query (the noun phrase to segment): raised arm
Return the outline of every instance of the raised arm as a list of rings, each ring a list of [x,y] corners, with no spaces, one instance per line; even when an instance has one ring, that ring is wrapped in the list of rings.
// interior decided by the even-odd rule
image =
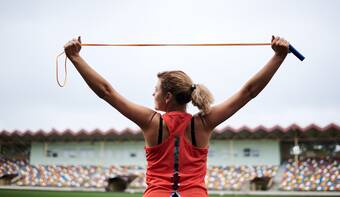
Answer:
[[[88,85],[94,92],[96,95],[104,100],[119,111],[122,114],[138,125],[142,130],[146,130],[154,113],[154,111],[148,108],[136,104],[131,102],[119,94],[108,82],[86,63],[86,62],[79,54],[81,47],[81,41],[79,36],[78,39],[74,39],[68,42],[64,47],[65,52],[67,56],[71,61],[82,77]]]
[[[229,98],[223,102],[217,105],[212,107],[211,111],[205,117],[209,127],[211,130],[221,123],[226,120],[230,117],[252,99],[258,95],[265,87],[271,79],[282,63],[290,50],[288,49],[289,43],[285,40],[277,37],[272,36],[271,46],[275,53],[265,66],[257,72],[254,76],[249,79],[241,89]]]

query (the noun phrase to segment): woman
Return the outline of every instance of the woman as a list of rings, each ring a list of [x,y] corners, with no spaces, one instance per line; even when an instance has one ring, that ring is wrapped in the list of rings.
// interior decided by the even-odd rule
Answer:
[[[103,78],[91,68],[79,54],[81,47],[81,42],[80,38],[71,40],[64,46],[66,54],[88,85],[99,97],[103,99],[115,108],[122,114],[137,124],[141,129],[144,135],[147,164],[146,178],[147,188],[144,193],[143,197],[167,197],[171,196],[194,197],[204,197],[208,196],[204,181],[205,176],[209,139],[214,128],[230,117],[263,90],[283,62],[289,51],[287,41],[279,37],[272,36],[271,46],[274,51],[274,55],[262,69],[258,72],[237,92],[232,96],[220,104],[210,107],[213,99],[209,91],[202,84],[194,84],[190,78],[183,71],[173,71],[163,72],[158,74],[158,82],[153,94],[155,103],[155,110],[164,111],[164,115],[159,114],[154,110],[131,102],[122,96]],[[200,109],[199,113],[192,116],[186,112],[186,104],[191,102]]]

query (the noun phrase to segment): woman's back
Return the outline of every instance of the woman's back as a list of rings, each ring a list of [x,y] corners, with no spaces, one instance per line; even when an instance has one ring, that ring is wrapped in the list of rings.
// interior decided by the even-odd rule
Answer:
[[[144,193],[144,197],[169,197],[172,191],[177,190],[182,197],[190,196],[191,197],[203,197],[207,196],[207,190],[205,186],[204,179],[206,172],[206,164],[208,151],[208,147],[200,148],[193,145],[191,140],[189,141],[186,136],[186,132],[188,128],[195,129],[191,126],[192,120],[192,116],[185,112],[168,112],[162,116],[165,123],[165,128],[168,128],[169,135],[161,143],[151,147],[145,146],[147,163],[146,182],[148,186]],[[194,130],[190,130],[190,133],[196,136]],[[179,177],[176,181],[176,172],[178,172]],[[178,150],[177,157],[176,154],[176,150]],[[176,146],[176,139],[178,140]],[[176,168],[176,163],[178,164]]]

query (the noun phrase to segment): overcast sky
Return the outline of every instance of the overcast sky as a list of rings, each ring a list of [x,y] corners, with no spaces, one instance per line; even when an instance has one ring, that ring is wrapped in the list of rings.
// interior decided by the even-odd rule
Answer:
[[[237,128],[244,125],[254,127],[261,125],[270,127],[277,124],[284,127],[295,123],[303,127],[313,123],[323,126],[333,123],[340,124],[340,91],[339,87],[340,67],[339,63],[340,25],[340,1],[332,0],[325,1],[319,0],[254,1],[200,0],[142,0],[102,0],[98,1],[82,0],[77,1],[65,0],[20,0],[0,0],[0,58],[1,62],[0,79],[0,130],[35,130],[42,129],[48,131],[53,128],[63,130],[68,128],[76,131],[81,129],[92,130],[96,128],[107,130],[111,128],[121,130],[128,127],[137,130],[137,126],[120,114],[116,110],[100,99],[89,88],[69,61],[68,68],[68,82],[64,88],[60,88],[56,82],[55,56],[62,51],[65,42],[81,34],[83,43],[199,43],[248,42],[270,42],[271,35],[283,36],[307,57],[303,63],[290,54],[269,84],[257,97],[218,127],[231,126]],[[115,47],[83,47],[81,54],[90,65],[111,83],[114,88],[131,101],[153,108],[153,99],[152,94],[157,79],[156,74],[161,71],[179,69],[183,70],[191,76],[195,83],[203,83],[211,90],[215,98],[215,103],[220,103],[234,93],[269,60],[274,53],[269,46],[254,47]],[[195,108],[189,106],[189,112],[198,112]],[[59,62],[63,65],[64,57]]]

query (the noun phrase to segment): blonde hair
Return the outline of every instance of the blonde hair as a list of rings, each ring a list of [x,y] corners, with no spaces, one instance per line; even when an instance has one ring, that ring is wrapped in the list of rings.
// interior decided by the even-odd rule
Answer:
[[[176,70],[174,71],[167,71],[158,73],[157,77],[161,80],[161,88],[163,92],[168,92],[172,93],[175,97],[176,102],[181,105],[189,103],[191,101],[194,106],[198,107],[199,110],[205,114],[209,113],[210,109],[210,105],[211,105],[213,101],[213,97],[209,90],[205,86],[201,84],[194,84],[190,77],[182,71]]]

